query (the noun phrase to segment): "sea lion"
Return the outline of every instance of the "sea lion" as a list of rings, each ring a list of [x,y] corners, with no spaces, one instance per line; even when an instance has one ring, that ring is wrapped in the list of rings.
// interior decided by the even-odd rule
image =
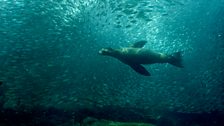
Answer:
[[[147,64],[164,63],[168,63],[173,65],[177,67],[183,68],[182,61],[181,52],[177,52],[170,55],[153,51],[149,49],[144,49],[143,46],[148,42],[146,41],[138,41],[129,47],[117,49],[109,48],[102,48],[99,52],[99,54],[113,57],[128,65],[138,73],[146,76],[150,76],[151,74],[141,65],[143,64]]]

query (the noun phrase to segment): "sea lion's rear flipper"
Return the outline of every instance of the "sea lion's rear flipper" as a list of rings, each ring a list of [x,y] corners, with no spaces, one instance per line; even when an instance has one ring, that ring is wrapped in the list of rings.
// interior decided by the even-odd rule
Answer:
[[[177,53],[173,53],[172,55],[169,55],[168,59],[168,63],[169,63],[177,67],[183,68],[184,67],[182,63],[182,59],[181,52],[175,52]]]
[[[148,42],[146,41],[139,41],[137,42],[130,46],[133,48],[141,48]]]
[[[140,74],[147,76],[148,76],[152,75],[146,70],[147,69],[142,66],[143,65],[138,64],[131,64],[130,67],[134,69],[134,70]]]

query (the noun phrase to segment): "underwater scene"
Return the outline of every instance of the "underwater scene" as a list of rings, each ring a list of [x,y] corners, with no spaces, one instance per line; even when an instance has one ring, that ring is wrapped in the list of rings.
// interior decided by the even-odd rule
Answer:
[[[219,0],[0,0],[0,126],[224,126],[224,0]]]

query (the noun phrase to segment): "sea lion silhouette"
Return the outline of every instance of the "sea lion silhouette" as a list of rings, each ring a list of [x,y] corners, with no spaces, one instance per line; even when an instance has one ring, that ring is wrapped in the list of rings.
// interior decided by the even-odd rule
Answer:
[[[113,57],[128,65],[132,68],[138,73],[142,75],[148,76],[152,75],[141,65],[143,64],[147,64],[164,63],[168,63],[173,65],[177,67],[183,68],[181,53],[182,52],[176,52],[170,55],[168,55],[163,53],[155,52],[149,49],[144,49],[143,46],[148,42],[146,41],[138,41],[129,47],[117,49],[109,48],[102,48],[99,52],[99,54]]]

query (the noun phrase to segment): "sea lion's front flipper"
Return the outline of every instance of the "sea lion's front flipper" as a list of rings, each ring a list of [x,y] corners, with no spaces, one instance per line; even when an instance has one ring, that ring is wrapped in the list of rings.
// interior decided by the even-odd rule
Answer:
[[[146,41],[142,40],[144,41],[139,41],[135,43],[132,45],[131,46],[131,47],[136,48],[141,48],[148,42]]]
[[[142,66],[143,65],[138,64],[131,64],[130,67],[134,69],[134,70],[140,74],[147,76],[148,76],[152,75],[146,70],[147,69]]]

